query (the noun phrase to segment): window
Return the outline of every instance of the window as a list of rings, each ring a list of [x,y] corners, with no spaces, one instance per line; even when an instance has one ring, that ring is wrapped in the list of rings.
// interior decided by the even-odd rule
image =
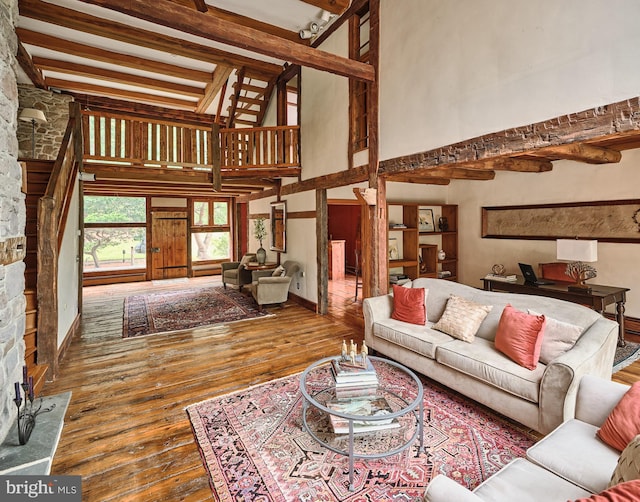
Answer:
[[[142,268],[146,268],[146,199],[142,197],[84,196],[84,231],[83,254],[84,270],[98,272],[104,270]]]
[[[191,253],[192,262],[208,262],[229,260],[231,255],[231,248],[230,205],[228,200],[203,200],[199,199],[193,201],[193,207],[191,237]]]

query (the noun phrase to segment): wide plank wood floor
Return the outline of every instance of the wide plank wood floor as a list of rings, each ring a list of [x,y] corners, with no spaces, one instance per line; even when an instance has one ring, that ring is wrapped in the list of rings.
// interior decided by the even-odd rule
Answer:
[[[316,359],[337,353],[343,338],[361,342],[363,334],[361,301],[354,302],[355,286],[352,276],[330,284],[330,316],[319,316],[290,301],[282,308],[268,309],[274,316],[174,334],[161,334],[122,340],[123,298],[142,292],[219,285],[219,278],[203,277],[184,282],[136,283],[85,288],[83,314],[80,333],[72,342],[61,365],[59,379],[45,385],[44,394],[50,395],[68,391],[73,393],[59,446],[53,462],[52,474],[82,475],[83,501],[188,501],[211,500],[212,496],[184,408],[191,404],[276,378],[299,372]],[[640,378],[639,362],[614,375],[616,380],[630,383]]]

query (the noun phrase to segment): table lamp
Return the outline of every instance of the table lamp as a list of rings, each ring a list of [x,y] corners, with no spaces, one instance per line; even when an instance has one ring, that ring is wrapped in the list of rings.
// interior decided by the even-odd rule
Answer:
[[[557,260],[570,261],[567,265],[566,274],[574,280],[574,284],[568,286],[568,290],[588,293],[591,292],[591,287],[585,283],[585,280],[596,277],[596,269],[586,263],[597,261],[597,240],[564,239],[557,239]]]
[[[37,109],[31,108],[24,108],[21,112],[18,118],[22,121],[31,122],[32,126],[32,159],[35,158],[35,123],[42,124],[47,122],[46,117],[43,111]]]

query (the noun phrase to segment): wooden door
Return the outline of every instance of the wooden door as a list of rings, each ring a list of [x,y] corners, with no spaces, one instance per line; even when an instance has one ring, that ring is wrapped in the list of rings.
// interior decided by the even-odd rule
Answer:
[[[152,225],[151,234],[152,238],[151,249],[151,273],[152,279],[163,279],[187,277],[187,214],[182,211],[152,211]]]

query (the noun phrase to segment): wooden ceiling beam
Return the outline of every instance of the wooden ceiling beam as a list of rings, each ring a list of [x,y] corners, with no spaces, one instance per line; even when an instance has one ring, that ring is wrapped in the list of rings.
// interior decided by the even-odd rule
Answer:
[[[546,157],[558,157],[562,159],[576,161],[591,164],[601,164],[616,163],[620,162],[622,155],[620,151],[589,145],[582,143],[570,143],[572,144],[559,145],[550,147],[546,147],[532,152],[532,155]]]
[[[315,6],[319,8],[330,12],[337,15],[342,14],[349,6],[352,0],[300,0],[306,3]]]
[[[16,28],[16,32],[20,41],[25,44],[32,45],[76,56],[108,63],[165,75],[169,75],[187,80],[202,82],[207,82],[210,78],[209,72],[184,68],[179,66],[114,52],[78,43],[72,42],[56,37],[20,28]]]
[[[198,113],[205,113],[206,111],[212,103],[216,96],[224,86],[234,69],[230,66],[218,65],[212,74],[211,81],[206,86],[203,97],[199,101],[195,110]],[[225,96],[221,96],[221,100],[223,100]]]
[[[440,167],[416,170],[411,172],[410,176],[419,179],[440,178],[465,180],[493,180],[495,177],[495,172],[488,170],[465,169],[458,167],[449,167],[444,166]]]
[[[201,98],[204,93],[204,89],[197,87],[130,74],[122,72],[109,70],[92,66],[39,57],[33,57],[34,63],[41,69],[45,71],[49,71],[119,83],[128,84],[159,91],[168,92],[190,97]]]
[[[521,172],[531,172],[536,173],[552,171],[553,167],[552,162],[547,160],[534,160],[511,158],[497,158],[484,160],[473,163],[456,164],[455,166],[463,169],[478,170],[508,171]]]
[[[293,63],[364,81],[375,81],[375,72],[373,66],[286,40],[258,30],[208,16],[201,15],[188,8],[173,3],[167,0],[81,0],[82,2],[106,8],[131,16],[197,36]]]
[[[43,89],[47,88],[44,77],[40,69],[36,68],[31,57],[19,40],[18,43],[18,48],[16,56],[18,63],[28,77],[36,88]]]
[[[192,110],[196,107],[196,102],[163,96],[102,86],[54,78],[47,78],[46,81],[49,87],[104,96],[156,104],[161,104],[166,106]]]
[[[450,179],[433,177],[423,178],[418,176],[410,175],[395,175],[385,178],[389,182],[398,182],[420,184],[440,185],[445,186],[450,184]]]
[[[258,72],[270,75],[277,75],[281,70],[280,66],[241,55],[233,54],[223,50],[182,39],[165,35],[109,20],[71,9],[38,0],[20,0],[20,16],[46,22],[67,28],[130,44],[213,64],[223,64],[229,66],[247,66]],[[192,11],[193,16],[204,17],[200,13]],[[157,6],[151,9],[158,10]]]

